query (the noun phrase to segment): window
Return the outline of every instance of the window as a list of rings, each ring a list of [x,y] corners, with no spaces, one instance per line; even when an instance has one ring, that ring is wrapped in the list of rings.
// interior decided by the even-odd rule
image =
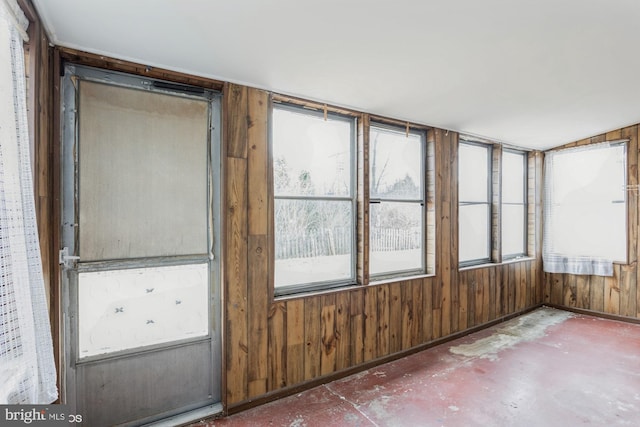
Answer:
[[[370,198],[370,226],[369,237],[370,259],[369,270],[371,276],[381,276],[397,273],[424,272],[425,266],[424,244],[425,202],[425,133],[416,131],[410,132],[380,125],[372,125],[370,129],[370,152],[369,156],[370,168],[369,182]]]
[[[324,115],[311,110],[281,104],[274,107],[272,121],[272,134],[275,211],[275,292],[280,295],[304,289],[323,288],[355,282],[355,188],[354,167],[355,123],[354,119],[334,114]]]
[[[460,141],[458,153],[459,187],[459,261],[461,265],[470,265],[490,261],[491,197],[491,147],[487,145]]]
[[[507,150],[502,151],[502,173],[501,196],[502,200],[501,213],[502,254],[503,260],[526,255],[527,213],[527,194],[526,190],[527,178],[527,155],[523,152]]]
[[[545,156],[544,270],[550,272],[581,274],[612,275],[612,261],[625,262],[627,257],[626,250],[626,144],[622,143],[613,144],[605,143],[569,149],[548,152]]]

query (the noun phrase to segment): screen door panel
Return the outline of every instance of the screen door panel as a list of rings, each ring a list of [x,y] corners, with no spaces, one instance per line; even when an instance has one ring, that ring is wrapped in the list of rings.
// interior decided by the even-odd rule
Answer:
[[[66,358],[64,393],[67,402],[90,426],[137,425],[193,410],[202,410],[220,401],[220,316],[219,263],[214,254],[219,252],[219,158],[220,100],[218,94],[161,87],[153,80],[67,64],[63,84],[63,207],[62,240],[70,261],[64,262],[63,311],[65,318],[64,337]]]
[[[207,157],[208,103],[204,101],[87,81],[80,81],[79,108],[79,254],[82,262],[164,256],[207,254]]]

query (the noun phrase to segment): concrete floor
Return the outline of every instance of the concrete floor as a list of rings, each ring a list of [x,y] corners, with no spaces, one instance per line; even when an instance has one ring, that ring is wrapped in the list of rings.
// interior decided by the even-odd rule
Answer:
[[[204,421],[192,426],[524,426],[640,426],[640,326],[546,308],[541,308],[531,313],[457,340],[351,376],[220,420]]]

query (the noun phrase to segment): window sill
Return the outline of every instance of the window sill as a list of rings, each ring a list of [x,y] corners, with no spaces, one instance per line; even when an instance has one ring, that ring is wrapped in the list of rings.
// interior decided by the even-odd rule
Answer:
[[[418,274],[402,276],[388,277],[370,280],[368,286],[372,286],[381,285],[399,282],[405,281],[418,280],[420,279],[436,277],[436,274],[431,274],[421,273],[423,274]]]
[[[330,294],[335,293],[352,291],[358,289],[362,288],[362,285],[356,284],[346,284],[341,286],[336,286],[326,289],[302,290],[298,292],[284,295],[277,295],[274,297],[274,301],[288,301],[297,299],[301,299]]]
[[[493,263],[491,262],[474,265],[461,267],[457,270],[460,272],[477,269],[487,268],[517,263],[522,262],[533,261],[537,258],[533,257],[526,256],[526,257],[515,258],[504,261],[500,263]]]
[[[326,289],[318,289],[283,295],[277,295],[274,297],[274,301],[288,301],[298,299],[325,295],[334,293],[345,292],[361,289],[371,286],[371,287],[393,283],[437,277],[435,274],[415,274],[413,275],[390,277],[370,281],[368,285],[354,284],[347,284]]]

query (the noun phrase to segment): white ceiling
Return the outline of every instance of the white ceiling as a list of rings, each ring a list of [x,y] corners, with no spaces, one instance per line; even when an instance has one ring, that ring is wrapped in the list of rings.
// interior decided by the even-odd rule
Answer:
[[[392,0],[33,0],[55,44],[183,72],[239,83],[377,114],[472,134],[528,148],[544,149],[640,122],[640,1],[636,0]]]

